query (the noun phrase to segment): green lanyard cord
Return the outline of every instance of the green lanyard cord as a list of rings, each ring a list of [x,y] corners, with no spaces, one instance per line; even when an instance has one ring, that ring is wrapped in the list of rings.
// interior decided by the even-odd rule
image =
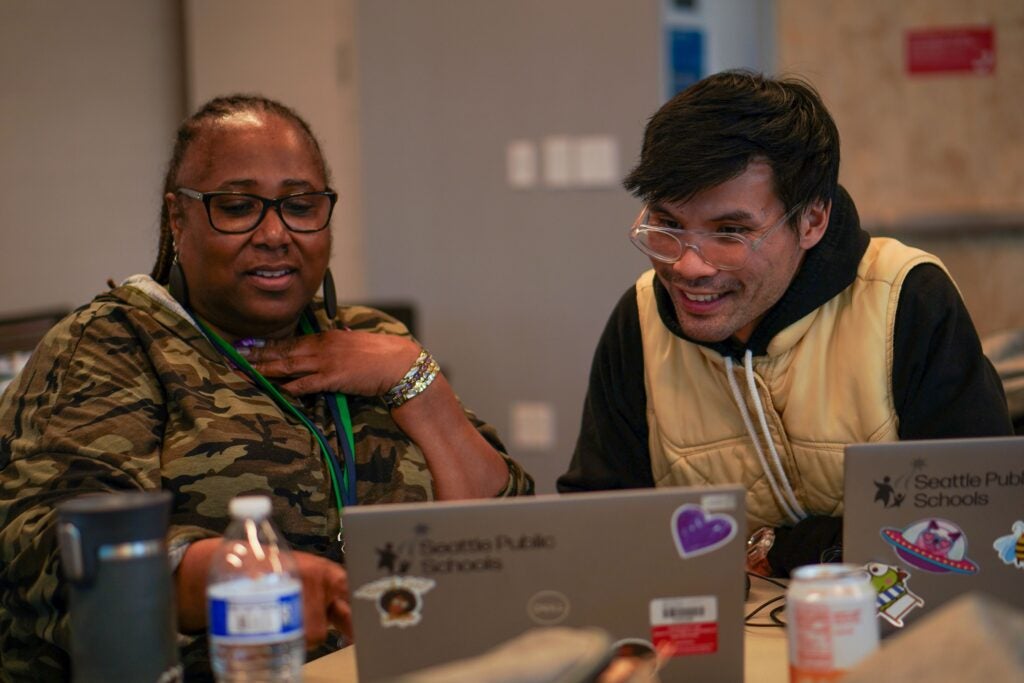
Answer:
[[[344,433],[345,440],[342,444],[345,466],[344,471],[345,491],[351,491],[350,499],[346,498],[346,505],[356,505],[354,486],[350,486],[350,481],[355,482],[355,454],[354,431],[348,404],[347,397],[339,392],[332,392],[327,402],[336,423],[337,430]],[[304,335],[317,334],[320,330],[311,312],[307,310],[306,314],[300,319],[300,326]],[[343,448],[347,443],[348,451]]]
[[[314,437],[320,447],[331,481],[339,517],[339,529],[341,525],[341,518],[345,504],[344,498],[349,498],[354,505],[354,477],[350,477],[350,469],[354,469],[354,465],[342,468],[337,461],[337,457],[328,445],[325,437],[312,421],[290,402],[231,345],[223,339],[196,316],[196,321],[200,328],[217,349],[237,366],[284,410],[299,420]],[[354,454],[354,442],[347,402],[342,394],[334,393],[334,406],[328,399],[328,407],[339,413],[344,433],[343,437],[350,449]],[[308,333],[309,325],[303,319],[303,331]],[[351,462],[353,457],[347,457],[347,461]],[[351,495],[344,494],[351,491]]]

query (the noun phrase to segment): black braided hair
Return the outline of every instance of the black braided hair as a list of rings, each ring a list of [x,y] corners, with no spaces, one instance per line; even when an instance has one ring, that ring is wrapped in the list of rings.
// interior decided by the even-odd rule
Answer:
[[[204,126],[217,119],[245,112],[257,112],[273,114],[296,124],[307,138],[313,149],[324,178],[329,181],[329,172],[319,143],[307,122],[291,108],[276,101],[259,95],[235,94],[211,99],[183,122],[178,129],[172,154],[165,176],[160,208],[160,231],[158,253],[151,275],[159,283],[166,284],[174,257],[174,247],[168,208],[163,198],[166,193],[173,192],[178,188],[178,176],[182,162],[190,146],[198,137]]]

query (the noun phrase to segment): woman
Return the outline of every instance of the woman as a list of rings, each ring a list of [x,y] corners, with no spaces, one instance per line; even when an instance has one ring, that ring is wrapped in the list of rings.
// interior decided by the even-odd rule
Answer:
[[[436,364],[397,321],[364,306],[335,309],[328,265],[331,244],[330,215],[336,200],[320,148],[306,123],[288,107],[260,97],[237,96],[212,100],[182,124],[166,177],[159,254],[152,276],[134,276],[68,317],[48,334],[25,369],[0,400],[0,583],[10,588],[0,605],[0,668],[15,678],[67,671],[65,593],[55,570],[54,505],[86,491],[168,489],[175,495],[168,541],[175,573],[180,631],[193,636],[182,657],[189,674],[205,670],[205,580],[210,557],[227,522],[227,502],[238,493],[264,493],[274,498],[274,518],[296,553],[303,580],[307,639],[311,646],[324,641],[329,625],[350,634],[340,512],[345,505],[532,493],[532,479],[503,452],[495,432],[462,407]]]

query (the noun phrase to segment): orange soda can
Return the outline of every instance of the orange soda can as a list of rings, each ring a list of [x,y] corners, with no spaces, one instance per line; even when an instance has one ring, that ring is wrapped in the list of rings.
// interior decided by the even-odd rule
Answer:
[[[824,683],[840,680],[846,673],[879,647],[879,629],[876,608],[876,594],[865,568],[850,564],[820,564],[799,567],[793,571],[787,593],[786,612],[790,676],[791,683]]]

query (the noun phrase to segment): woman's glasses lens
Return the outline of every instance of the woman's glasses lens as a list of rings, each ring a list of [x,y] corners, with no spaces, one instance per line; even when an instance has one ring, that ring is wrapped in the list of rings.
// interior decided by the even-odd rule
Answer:
[[[274,205],[285,225],[290,229],[297,232],[312,232],[322,230],[327,224],[330,217],[332,202],[328,194],[296,194],[276,201],[255,196],[236,194],[213,195],[209,199],[210,220],[216,229],[226,232],[246,232],[255,228],[263,216],[265,205]]]

